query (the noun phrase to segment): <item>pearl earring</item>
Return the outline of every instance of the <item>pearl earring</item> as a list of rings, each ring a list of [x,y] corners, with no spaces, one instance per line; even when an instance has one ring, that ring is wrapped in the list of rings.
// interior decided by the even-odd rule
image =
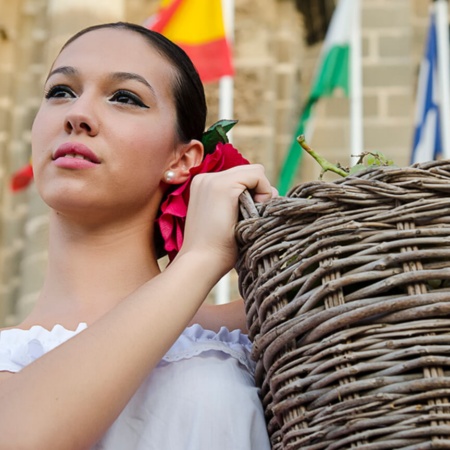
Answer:
[[[176,175],[174,171],[170,170],[167,170],[164,175],[165,181],[169,183],[174,180],[175,175]]]

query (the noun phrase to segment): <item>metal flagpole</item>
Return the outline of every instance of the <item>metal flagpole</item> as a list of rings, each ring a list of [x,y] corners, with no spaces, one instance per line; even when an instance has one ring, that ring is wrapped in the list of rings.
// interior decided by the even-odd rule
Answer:
[[[441,123],[440,127],[441,131],[443,159],[450,159],[450,92],[449,47],[449,33],[448,10],[448,0],[434,0],[434,9],[436,21],[437,47],[437,70],[439,93],[439,103]]]
[[[362,94],[362,67],[361,44],[361,7],[360,0],[354,0],[353,11],[352,26],[350,42],[350,128],[351,126],[350,134],[351,138],[350,147],[351,155],[349,164],[354,165],[357,160],[357,155],[361,154],[364,150],[363,135],[363,117]]]
[[[219,119],[233,119],[233,96],[234,84],[232,76],[222,76],[219,81]],[[226,36],[231,46],[234,39],[234,0],[222,0],[222,6]],[[221,304],[228,303],[230,300],[230,274],[227,274],[219,281],[215,288],[215,304]],[[226,134],[232,143],[232,130]]]

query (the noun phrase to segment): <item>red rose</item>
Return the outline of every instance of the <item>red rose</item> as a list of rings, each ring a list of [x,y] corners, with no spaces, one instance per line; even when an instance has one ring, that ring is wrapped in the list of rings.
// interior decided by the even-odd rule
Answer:
[[[188,180],[169,193],[160,206],[160,214],[156,221],[159,226],[164,243],[164,247],[168,254],[170,260],[172,261],[180,250],[183,240],[185,221],[190,194],[190,185],[192,180],[195,175],[202,173],[220,172],[236,166],[249,164],[249,161],[244,158],[230,143],[223,143],[219,142],[216,146],[215,151],[207,155],[199,166],[191,168]]]

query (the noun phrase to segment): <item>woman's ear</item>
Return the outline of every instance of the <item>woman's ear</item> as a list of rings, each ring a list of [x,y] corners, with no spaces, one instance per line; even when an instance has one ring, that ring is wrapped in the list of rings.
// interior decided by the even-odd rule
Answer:
[[[204,148],[202,143],[197,140],[192,140],[186,144],[180,144],[175,159],[170,164],[164,174],[163,182],[170,184],[181,184],[187,180],[189,176],[189,172],[192,167],[195,167],[201,164],[203,158]]]

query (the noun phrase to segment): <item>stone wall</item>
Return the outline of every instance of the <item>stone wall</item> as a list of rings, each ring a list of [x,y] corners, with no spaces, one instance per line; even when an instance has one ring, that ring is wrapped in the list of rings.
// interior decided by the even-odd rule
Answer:
[[[5,31],[6,37],[0,44],[0,134],[2,138],[0,142],[2,167],[1,174],[1,256],[0,321],[7,323],[15,320],[15,315],[20,309],[19,299],[26,304],[29,297],[35,295],[41,283],[43,268],[45,264],[45,255],[42,251],[45,232],[41,224],[46,222],[39,203],[33,200],[36,196],[33,190],[16,195],[12,195],[9,189],[10,174],[30,159],[30,127],[39,103],[41,90],[41,81],[45,71],[46,5],[46,0],[18,1],[1,0],[0,5],[1,15],[0,24]]]
[[[8,186],[11,173],[28,161],[30,153],[29,129],[40,100],[42,81],[58,48],[65,39],[78,29],[96,22],[122,19],[141,23],[156,10],[159,0],[0,0],[0,271],[0,324],[13,324],[19,321],[32,307],[42,280],[46,262],[47,211],[32,187],[20,194],[11,194]],[[264,8],[258,0],[235,0],[234,60],[236,71],[234,82],[234,117],[241,122],[233,131],[233,142],[250,160],[264,164],[274,185],[287,149],[292,139],[303,101],[307,96],[320,46],[306,47],[303,41],[302,17],[296,9],[294,0],[264,0]],[[361,0],[362,7],[364,126],[365,150],[380,150],[402,165],[408,163],[411,144],[417,70],[422,54],[428,18],[428,0]],[[315,131],[311,144],[328,159],[345,163],[348,158],[350,142],[349,104],[347,99],[337,97],[321,101],[318,106]],[[218,119],[218,83],[206,84],[209,109],[208,125]],[[319,169],[312,160],[303,158],[296,182],[318,178]],[[233,278],[232,297],[237,296],[236,282]]]

